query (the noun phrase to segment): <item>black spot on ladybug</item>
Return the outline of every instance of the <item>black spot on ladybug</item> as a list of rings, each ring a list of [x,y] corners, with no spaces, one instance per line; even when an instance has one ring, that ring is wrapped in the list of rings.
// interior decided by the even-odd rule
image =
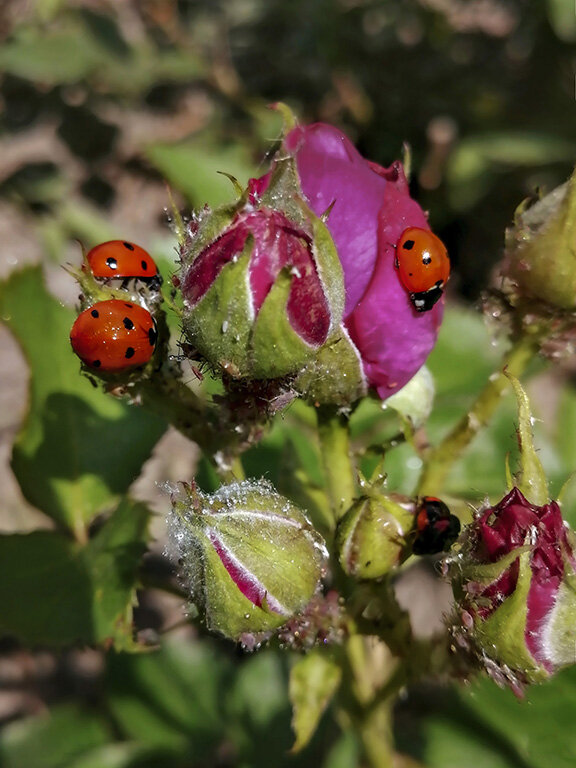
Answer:
[[[145,271],[148,269],[148,265],[147,261],[143,259],[142,261],[141,259],[141,266],[144,271]]]
[[[114,270],[118,268],[118,264],[116,259],[112,257],[108,257],[106,260],[106,264],[109,268]]]
[[[128,330],[132,330],[134,328],[134,324],[132,320],[128,317],[124,317],[123,322],[124,327]]]
[[[150,345],[153,347],[155,346],[157,339],[157,334],[156,330],[154,327],[150,328],[148,333],[149,341]]]
[[[99,317],[99,313],[98,310],[94,309],[91,312],[91,316],[95,318],[97,318]]]
[[[91,363],[91,365],[92,367],[97,368],[101,366],[101,362],[100,360],[96,360]]]
[[[128,359],[132,358],[135,354],[135,349],[132,347],[128,347],[126,350],[125,354],[125,358]]]
[[[123,246],[129,250],[132,251],[134,251],[134,247],[131,243],[127,242],[123,242]]]
[[[426,255],[422,258],[422,262],[425,266],[426,265],[430,264],[432,260],[430,254],[426,253]]]
[[[130,303],[125,303],[125,307],[132,309],[134,305]]]
[[[403,243],[403,249],[408,250],[412,250],[415,244],[415,240],[408,240]]]

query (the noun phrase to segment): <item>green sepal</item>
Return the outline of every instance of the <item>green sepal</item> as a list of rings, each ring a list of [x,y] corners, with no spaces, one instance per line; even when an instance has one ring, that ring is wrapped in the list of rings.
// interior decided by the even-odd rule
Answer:
[[[518,547],[493,563],[480,563],[476,564],[468,563],[463,567],[461,567],[458,560],[454,562],[456,567],[466,583],[473,582],[477,583],[483,586],[488,586],[495,582],[517,559],[521,554],[532,551],[531,546],[527,545],[526,546]]]
[[[213,210],[206,209],[197,214],[197,230],[194,235],[183,243],[180,251],[181,263],[181,276],[185,277],[188,268],[200,253],[207,247],[213,243],[232,222],[239,211],[245,206],[247,198],[246,194],[230,204],[225,204]]]
[[[414,513],[381,494],[362,498],[355,502],[339,522],[336,535],[336,549],[339,561],[345,573],[360,579],[377,579],[385,575],[399,563],[406,544],[405,536],[411,529],[414,519]]]
[[[507,272],[518,285],[521,291],[562,309],[576,309],[576,171],[569,181],[551,192],[531,207],[521,206],[516,214],[514,226],[509,229],[506,236]]]
[[[292,615],[296,604],[298,610],[304,606],[312,595],[318,582],[317,555],[317,535],[301,512],[293,505],[286,501],[283,515],[276,515],[264,509],[260,515],[255,507],[258,499],[251,499],[249,503],[252,508],[248,514],[243,510],[224,512],[205,516],[205,524],[220,536],[223,543],[245,567],[248,572],[255,575],[274,599],[286,608],[288,616]],[[255,513],[256,521],[249,517],[250,512]],[[302,594],[306,596],[302,604],[301,599]],[[297,559],[300,566],[294,566]]]
[[[296,379],[294,387],[299,393],[312,403],[322,405],[334,405],[349,407],[367,393],[367,384],[358,350],[351,340],[344,326],[340,326],[328,339]]]
[[[188,490],[186,497],[173,499],[174,517],[171,522],[179,555],[182,559],[192,598],[206,621],[207,627],[237,641],[243,633],[266,632],[285,624],[288,619],[303,610],[314,594],[324,570],[326,552],[323,539],[312,527],[304,514],[290,502],[276,493],[267,482],[256,483],[246,482],[223,487],[214,494],[204,494],[194,488]],[[244,584],[260,596],[256,604],[243,592]]]
[[[526,643],[526,630],[528,606],[527,601],[532,579],[532,573],[530,565],[531,552],[523,552],[519,557],[519,570],[517,583],[514,590],[490,616],[475,623],[475,640],[484,653],[499,664],[507,666],[522,673],[529,682],[535,683],[544,681],[549,675],[545,668],[538,664],[528,650]]]
[[[289,617],[269,610],[265,601],[260,608],[242,594],[234,582],[207,538],[205,538],[202,550],[202,573],[203,591],[200,606],[208,629],[235,640],[239,639],[242,634],[256,631],[261,632],[272,630],[284,624]]]
[[[183,314],[183,329],[189,341],[202,354],[233,376],[238,377],[248,375],[250,371],[249,342],[253,319],[249,293],[249,277],[248,272],[252,239],[248,238],[242,253],[238,259],[227,263],[207,292],[193,308]]]
[[[289,322],[287,308],[292,280],[296,279],[287,269],[283,269],[270,290],[256,318],[250,344],[250,375],[254,378],[276,378],[293,373],[303,367],[316,351],[298,335]]]
[[[310,210],[305,208],[312,224],[313,252],[318,273],[324,288],[325,295],[328,297],[331,317],[330,333],[335,333],[341,325],[345,306],[345,287],[343,269],[332,237],[325,223]]]
[[[281,211],[311,237],[313,255],[317,270],[329,303],[331,318],[331,332],[335,331],[342,321],[345,303],[345,291],[344,276],[337,250],[330,233],[322,218],[318,217],[305,202],[297,171],[295,159],[290,155],[276,157],[269,186],[261,198],[261,205]]]
[[[515,484],[529,502],[536,505],[541,506],[549,503],[548,484],[543,468],[534,445],[532,425],[532,416],[528,396],[518,380],[513,375],[504,372],[512,384],[517,401],[518,409],[518,427],[517,431],[520,450],[520,470],[515,476]]]

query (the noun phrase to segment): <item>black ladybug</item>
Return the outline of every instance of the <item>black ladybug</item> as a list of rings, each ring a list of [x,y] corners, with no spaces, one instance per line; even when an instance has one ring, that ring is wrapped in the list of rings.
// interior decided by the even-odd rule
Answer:
[[[420,500],[415,519],[415,538],[412,545],[412,550],[414,554],[420,555],[435,554],[449,549],[459,536],[461,524],[458,518],[451,513],[447,505],[437,497],[425,496]]]

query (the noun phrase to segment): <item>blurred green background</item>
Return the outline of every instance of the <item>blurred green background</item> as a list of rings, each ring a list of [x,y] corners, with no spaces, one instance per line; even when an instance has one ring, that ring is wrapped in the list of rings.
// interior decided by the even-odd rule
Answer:
[[[453,306],[430,364],[438,382],[438,403],[429,431],[441,435],[467,405],[499,358],[473,306],[502,254],[504,229],[520,201],[564,182],[576,159],[576,14],[571,0],[530,3],[520,0],[181,0],[7,0],[0,7],[0,278],[28,264],[41,264],[57,299],[73,305],[77,289],[61,264],[80,262],[80,247],[118,236],[147,246],[170,273],[175,255],[168,186],[181,210],[231,199],[233,191],[222,170],[244,182],[263,168],[281,128],[268,103],[285,100],[305,122],[321,120],[340,125],[367,157],[385,166],[401,155],[405,141],[411,146],[413,192],[429,211],[432,226],[448,245],[455,271],[449,287]],[[96,551],[87,554],[81,570],[64,544],[54,549],[64,564],[56,576],[41,569],[44,538],[29,540],[28,562],[41,564],[21,576],[23,550],[13,550],[4,538],[0,608],[7,636],[0,644],[0,768],[165,768],[291,766],[355,767],[357,750],[354,738],[326,718],[310,749],[292,757],[286,682],[289,658],[267,651],[249,657],[187,625],[169,633],[157,653],[133,655],[70,647],[67,634],[58,635],[59,595],[50,594],[39,630],[34,600],[42,583],[61,585],[105,565]],[[526,706],[489,683],[462,692],[434,685],[412,689],[398,707],[397,733],[405,764],[450,768],[561,768],[576,765],[576,676],[570,671],[531,693]],[[24,500],[8,468],[11,447],[25,411],[27,368],[4,327],[0,339],[0,430],[3,466],[0,530],[11,531],[45,527],[59,516],[46,501],[36,464],[18,472]],[[543,457],[556,489],[575,467],[573,365],[569,362],[538,379],[546,422],[539,436]],[[503,463],[513,441],[514,407],[512,402],[451,478],[451,492],[474,499],[503,487]],[[152,496],[154,480],[185,478],[195,457],[176,435],[163,439],[144,497],[158,515],[152,533],[161,539],[165,499]],[[167,628],[182,623],[181,599],[152,591],[142,592],[134,620],[142,636],[156,643]],[[18,304],[64,328],[70,319],[44,303],[36,284],[11,281],[0,298],[2,318],[18,336]],[[24,349],[53,406],[74,411],[86,432],[96,417],[75,400],[53,404],[59,383],[49,378],[61,358],[51,355],[49,333]],[[389,468],[391,483],[408,490],[419,468],[400,450]],[[309,464],[305,437],[285,424],[269,439],[268,458],[287,436]],[[107,636],[110,609],[102,608],[101,628],[65,630],[88,645]],[[166,426],[152,420],[143,425],[147,437],[135,462],[144,461]],[[133,418],[114,410],[116,403],[99,407],[122,431],[139,435]],[[266,467],[257,451],[249,459],[249,469],[281,482],[280,466]],[[125,590],[110,578],[121,605],[132,601],[134,582]],[[358,416],[356,430],[375,429],[374,410]],[[61,423],[48,425],[56,442],[66,433]],[[161,572],[161,540],[150,557]],[[417,589],[437,589],[424,573]],[[433,592],[440,613],[447,597]],[[130,562],[134,580],[139,550]],[[135,471],[124,468],[127,486]],[[25,623],[17,609],[31,614]]]

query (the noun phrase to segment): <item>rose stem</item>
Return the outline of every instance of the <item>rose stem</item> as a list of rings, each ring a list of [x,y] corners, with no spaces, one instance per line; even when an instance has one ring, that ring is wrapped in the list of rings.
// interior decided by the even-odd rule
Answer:
[[[417,491],[419,495],[436,494],[440,493],[453,464],[478,433],[487,425],[501,401],[501,397],[510,385],[510,380],[504,375],[504,370],[518,378],[522,375],[530,361],[538,350],[538,337],[534,335],[523,335],[513,345],[506,355],[501,369],[491,375],[485,386],[470,409],[447,436],[435,447],[431,449],[426,458]]]
[[[356,492],[354,470],[351,459],[348,418],[344,415],[334,406],[319,406],[317,410],[318,433],[325,477],[326,482],[335,522],[339,520],[351,504]]]

